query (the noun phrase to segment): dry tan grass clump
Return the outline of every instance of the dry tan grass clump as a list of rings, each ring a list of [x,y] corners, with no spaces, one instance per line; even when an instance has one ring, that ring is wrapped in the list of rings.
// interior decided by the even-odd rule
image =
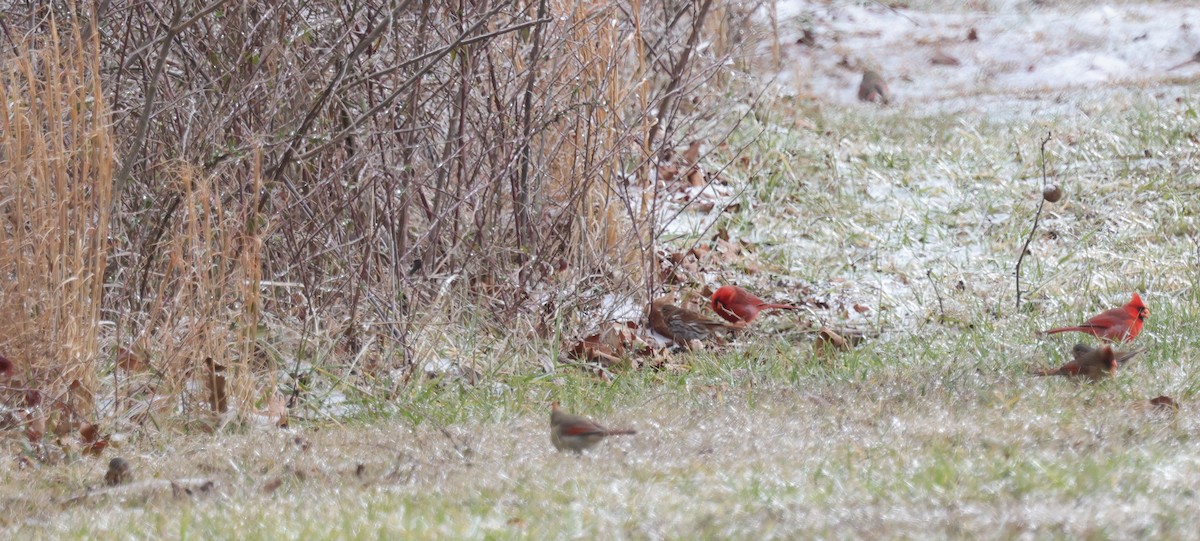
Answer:
[[[53,405],[68,418],[91,416],[100,364],[97,344],[104,294],[106,257],[111,248],[109,233],[114,164],[114,152],[110,111],[101,78],[98,42],[84,39],[77,27],[60,28],[52,19],[38,39],[25,40],[0,65],[0,248],[0,353],[14,362],[3,395],[3,402]],[[44,431],[44,422],[30,429]]]

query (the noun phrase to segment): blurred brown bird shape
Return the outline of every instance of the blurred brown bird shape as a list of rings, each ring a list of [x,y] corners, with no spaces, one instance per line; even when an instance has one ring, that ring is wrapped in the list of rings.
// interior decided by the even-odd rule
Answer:
[[[748,324],[754,321],[760,311],[766,309],[781,309],[794,310],[799,308],[789,304],[767,303],[739,286],[724,285],[717,289],[711,297],[711,307],[718,315],[727,321],[733,323],[743,322]]]
[[[1145,351],[1145,347],[1140,349],[1124,352],[1114,350],[1113,354],[1119,368],[1124,368],[1126,364],[1139,354]],[[1073,359],[1077,360],[1097,349],[1082,343],[1077,343],[1072,350]]]
[[[874,70],[869,69],[864,71],[857,95],[860,101],[871,102],[878,102],[886,105],[890,102],[890,97],[887,85],[882,76]]]
[[[690,348],[691,340],[712,341],[723,344],[722,338],[716,334],[719,329],[731,329],[735,330],[744,328],[745,323],[729,323],[709,319],[694,311],[676,306],[672,304],[663,304],[660,308],[662,318],[675,344],[684,348]]]
[[[108,469],[105,475],[105,484],[109,486],[115,486],[133,481],[133,476],[131,464],[125,459],[120,457],[113,457],[108,464]]]
[[[555,448],[560,451],[570,450],[579,453],[595,445],[607,436],[636,434],[635,430],[627,429],[610,430],[585,417],[569,414],[561,411],[557,402],[551,404],[551,441]]]
[[[1110,345],[1084,353],[1061,367],[1057,369],[1050,369],[1034,372],[1033,375],[1040,376],[1064,376],[1071,379],[1078,378],[1085,378],[1092,382],[1096,382],[1114,376],[1119,366]]]

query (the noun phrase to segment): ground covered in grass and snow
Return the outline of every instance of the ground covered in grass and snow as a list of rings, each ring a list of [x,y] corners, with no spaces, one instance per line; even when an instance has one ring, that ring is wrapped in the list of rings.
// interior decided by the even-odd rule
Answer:
[[[912,2],[916,5],[933,4],[922,9],[892,10],[871,2],[851,3],[794,0],[779,2],[774,14],[781,47],[776,53],[765,43],[763,53],[780,57],[779,82],[787,91],[833,103],[854,104],[862,68],[874,68],[884,75],[896,100],[916,108],[927,104],[944,112],[948,106],[1005,116],[1006,111],[994,110],[993,99],[1022,99],[1078,107],[1078,100],[1069,99],[1073,90],[1116,83],[1149,89],[1164,83],[1181,82],[1200,71],[1200,64],[1180,65],[1200,50],[1200,6],[1188,2],[1122,3],[1034,2],[1015,0],[991,2]]]
[[[139,479],[209,478],[214,486],[203,494],[85,494],[103,477],[103,464],[87,461],[40,470],[4,471],[6,535],[19,537],[458,538],[1194,538],[1195,481],[1200,475],[1200,378],[1196,376],[1200,254],[1200,121],[1194,89],[1200,65],[1166,72],[1200,48],[1200,7],[1168,2],[1092,6],[1007,2],[969,9],[919,5],[897,11],[872,3],[781,2],[776,13],[785,68],[773,81],[775,98],[759,106],[743,137],[757,136],[744,163],[725,173],[735,187],[722,203],[685,219],[698,233],[714,221],[732,237],[755,244],[755,273],[723,271],[707,278],[750,285],[772,298],[789,298],[789,286],[804,283],[810,297],[841,298],[865,311],[807,307],[800,320],[865,329],[878,335],[849,352],[817,357],[790,316],[770,316],[726,352],[693,354],[687,370],[621,373],[611,384],[573,370],[510,378],[504,386],[416,385],[379,406],[380,417],[279,431],[203,436],[151,435],[120,450],[134,463]],[[1131,291],[1140,291],[1153,313],[1136,345],[1148,350],[1113,380],[1095,386],[1027,376],[1030,369],[1060,363],[1078,336],[1035,337],[1035,330],[1072,322],[1127,301]],[[636,436],[613,438],[580,458],[555,453],[547,438],[549,401],[607,424],[637,428]],[[1047,180],[1066,189],[1063,201],[1047,205],[1022,269],[1023,302],[1017,307],[1014,269],[1043,189],[1039,147],[1046,134]],[[890,79],[898,103],[886,109],[854,102],[858,65],[877,65]],[[1149,408],[1147,400],[1163,394],[1180,402],[1178,414]],[[937,49],[960,60],[957,66],[931,65],[927,56]],[[814,46],[795,44],[806,27],[814,33]],[[764,45],[760,64],[770,64],[770,46]]]

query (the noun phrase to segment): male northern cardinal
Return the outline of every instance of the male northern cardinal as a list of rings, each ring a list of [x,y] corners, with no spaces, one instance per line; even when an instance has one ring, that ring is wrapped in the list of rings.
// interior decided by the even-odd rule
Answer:
[[[744,323],[732,324],[709,319],[696,312],[670,304],[663,304],[660,309],[663,320],[675,344],[681,347],[687,348],[693,339],[703,341],[712,340],[721,341],[716,332],[719,328],[738,329],[744,327]]]
[[[1114,351],[1113,355],[1119,367],[1124,367],[1125,364],[1131,360],[1137,355],[1145,351],[1145,348],[1135,350],[1126,352]],[[1082,343],[1077,343],[1072,350],[1073,359],[1077,360],[1097,349]]]
[[[610,430],[584,417],[561,412],[556,401],[551,407],[551,441],[555,448],[560,451],[571,450],[578,453],[593,446],[601,441],[605,436],[636,434],[635,430],[630,429]]]
[[[1110,309],[1095,316],[1078,326],[1065,327],[1048,330],[1041,334],[1053,334],[1071,331],[1087,333],[1107,341],[1131,341],[1141,332],[1145,318],[1149,315],[1150,311],[1143,303],[1138,294],[1134,292],[1131,301],[1121,308]]]
[[[864,71],[857,94],[859,101],[874,102],[879,102],[885,105],[889,104],[889,94],[887,85],[882,76],[874,70],[869,69]]]
[[[748,324],[756,318],[760,310],[767,309],[783,309],[794,310],[798,307],[787,304],[766,303],[746,290],[737,286],[725,285],[717,289],[713,294],[711,300],[711,307],[722,318],[732,323],[744,322]]]
[[[1093,383],[1115,375],[1119,365],[1116,360],[1111,346],[1090,350],[1057,369],[1048,369],[1032,373],[1037,376],[1065,376],[1069,378],[1084,377]]]

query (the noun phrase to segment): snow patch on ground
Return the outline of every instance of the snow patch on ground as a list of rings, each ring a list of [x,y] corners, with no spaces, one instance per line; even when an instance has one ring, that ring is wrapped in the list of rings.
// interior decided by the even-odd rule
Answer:
[[[1200,62],[1170,69],[1191,59],[1200,46],[1200,4],[1182,3],[1037,7],[1024,2],[1007,2],[990,11],[943,10],[889,9],[879,4],[849,5],[808,0],[784,0],[778,3],[779,39],[782,51],[777,83],[786,92],[834,103],[854,103],[863,68],[875,68],[884,76],[898,104],[920,104],[982,94],[1019,94],[1116,83],[1152,84],[1157,81],[1200,75]],[[930,59],[939,51],[956,59],[960,65],[934,65]],[[797,43],[807,29],[815,39],[812,46]],[[769,57],[771,44],[764,44],[762,54]],[[970,30],[975,29],[977,41],[967,40]]]

